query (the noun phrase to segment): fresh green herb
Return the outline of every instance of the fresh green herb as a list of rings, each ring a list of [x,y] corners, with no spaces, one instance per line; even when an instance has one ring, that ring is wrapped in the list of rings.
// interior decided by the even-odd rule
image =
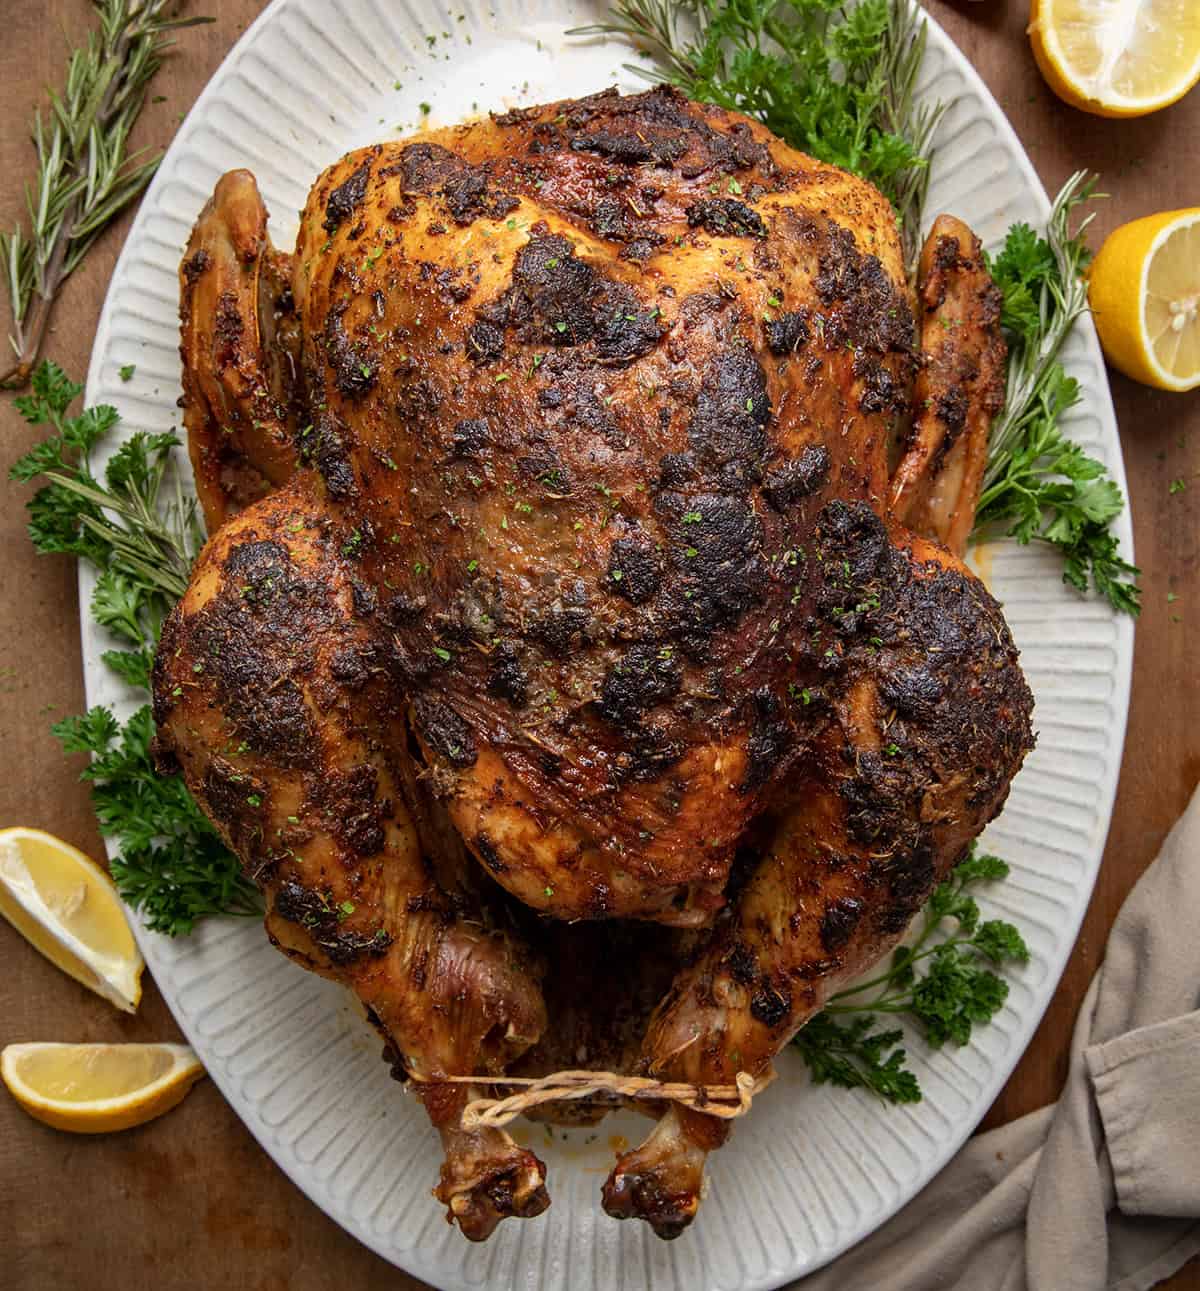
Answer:
[[[243,877],[239,865],[177,777],[160,775],[154,768],[149,749],[155,728],[149,706],[142,706],[122,727],[107,708],[95,707],[83,716],[68,718],[51,728],[67,753],[87,752],[93,758],[81,777],[91,784],[92,799],[102,834],[116,840],[121,853],[111,863],[112,877],[124,901],[141,912],[149,929],[172,936],[189,934],[197,921],[212,914],[261,915],[261,903],[256,889]]]
[[[915,264],[932,138],[942,107],[917,102],[915,87],[927,36],[919,6],[908,0],[866,0],[849,7],[836,0],[617,0],[604,23],[576,29],[574,34],[620,34],[650,54],[658,67],[629,69],[651,80],[675,84],[692,98],[745,112],[800,150],[869,178],[892,200],[900,217],[907,259]]]
[[[1187,484],[1183,478],[1176,478],[1169,483],[1169,494],[1173,496],[1181,493],[1186,490]]]
[[[18,225],[0,235],[0,260],[13,320],[12,345],[16,362],[0,375],[0,386],[19,389],[27,384],[36,364],[58,292],[103,230],[145,189],[161,158],[128,153],[128,136],[145,103],[148,87],[171,43],[167,32],[212,20],[204,18],[170,18],[171,0],[93,0],[100,26],[69,58],[64,89],[50,96],[50,112],[36,112],[31,129],[38,162],[37,178],[27,191],[29,231]]]
[[[891,1103],[915,1103],[921,1100],[922,1094],[917,1077],[905,1066],[906,1052],[901,1046],[905,1034],[899,1029],[876,1031],[874,1017],[865,1015],[844,1024],[837,1022],[826,1013],[821,1013],[809,1021],[793,1040],[805,1062],[815,1084],[830,1084],[843,1088],[865,1088]]]
[[[902,1030],[875,1031],[878,1014],[897,1014],[909,1017],[933,1048],[949,1043],[967,1044],[975,1026],[988,1022],[1005,1003],[1010,987],[994,969],[1028,962],[1029,950],[1017,928],[1002,920],[982,920],[978,903],[969,890],[981,882],[1004,879],[1010,867],[996,856],[978,852],[973,844],[967,856],[932,894],[916,939],[895,949],[888,969],[833,996],[825,1009],[798,1033],[794,1041],[816,1084],[866,1088],[892,1103],[918,1102],[922,1095],[915,1075],[905,1067]],[[949,936],[937,938],[949,920],[954,926]]]
[[[1078,382],[1068,376],[1058,356],[1067,335],[1088,304],[1083,274],[1090,256],[1084,236],[1090,215],[1072,232],[1072,216],[1093,195],[1094,183],[1080,172],[1067,181],[1054,203],[1044,238],[1024,224],[1015,224],[989,268],[1004,297],[1003,321],[1009,343],[1006,403],[993,428],[973,539],[979,541],[998,534],[1025,543],[1036,540],[1058,548],[1064,561],[1064,580],[1084,592],[1091,585],[1117,609],[1135,615],[1140,609],[1139,569],[1122,558],[1110,525],[1125,507],[1121,491],[1104,466],[1066,436],[1059,422],[1079,398]]]
[[[51,434],[10,468],[16,481],[46,480],[29,503],[29,533],[39,553],[67,553],[87,561],[99,572],[90,609],[94,618],[133,648],[106,651],[101,658],[129,686],[148,690],[154,649],[163,618],[185,590],[192,561],[202,539],[193,502],[183,500],[177,481],[168,500],[163,498],[174,435],[135,433],[110,457],[101,482],[92,471],[89,457],[118,419],[113,407],[98,406],[69,418],[68,408],[82,390],[54,364],[44,360],[33,373],[30,395],[16,399],[17,410],[32,424],[49,427]],[[93,759],[81,776],[89,782],[101,832],[117,841],[121,853],[112,863],[112,875],[122,897],[141,912],[149,928],[170,935],[187,934],[201,917],[216,913],[249,914],[262,910],[257,892],[177,777],[161,776],[154,767],[149,750],[154,731],[150,708],[144,705],[122,726],[106,707],[58,723],[52,730],[67,752],[88,752]]]
[[[11,467],[9,477],[18,482],[46,480],[28,504],[30,538],[41,553],[65,553],[85,559],[100,571],[91,607],[95,618],[140,648],[154,644],[162,618],[186,589],[191,563],[202,539],[194,501],[185,498],[175,477],[170,499],[163,498],[171,450],[179,441],[173,434],[135,433],[109,459],[101,482],[89,466],[92,450],[119,419],[114,407],[100,405],[68,418],[68,407],[83,390],[52,362],[43,361],[33,375],[30,393],[15,400],[17,409],[30,424],[48,427],[51,433]]]
[[[132,364],[128,364],[119,368],[119,377],[123,383],[129,382],[135,374],[136,370],[136,365]]]

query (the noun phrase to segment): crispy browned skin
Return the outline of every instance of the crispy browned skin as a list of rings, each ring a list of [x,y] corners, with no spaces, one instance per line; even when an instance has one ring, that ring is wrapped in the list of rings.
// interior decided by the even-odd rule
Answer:
[[[163,769],[177,763],[198,801],[268,896],[267,927],[273,941],[293,959],[353,989],[410,1074],[423,1081],[445,1074],[497,1073],[539,1037],[546,1019],[535,965],[516,937],[489,924],[470,892],[438,884],[423,854],[412,812],[419,811],[404,731],[404,702],[389,675],[375,628],[376,597],[341,553],[342,538],[327,516],[317,480],[306,473],[225,525],[203,551],[188,591],[165,625],[155,667],[155,711]],[[547,1205],[540,1162],[497,1130],[464,1138],[456,1128],[467,1088],[417,1085],[449,1148],[440,1195],[470,1237],[486,1237],[503,1213],[535,1214]]]
[[[560,918],[635,916],[682,924],[705,923],[719,904],[735,845],[785,769],[784,749],[772,736],[787,687],[771,659],[793,616],[791,547],[814,497],[883,497],[889,420],[907,388],[911,328],[890,209],[870,186],[792,152],[763,130],[664,91],[625,100],[612,96],[537,109],[351,155],[319,180],[304,217],[296,253],[296,302],[305,325],[313,432],[307,451],[362,536],[357,558],[392,624],[395,666],[412,703],[417,737],[461,835],[496,879],[528,905]]]
[[[893,476],[889,500],[892,515],[914,532],[935,539],[957,555],[963,555],[973,524],[984,472],[991,423],[1004,401],[1006,347],[1000,327],[1002,298],[985,265],[980,242],[963,222],[945,214],[937,218],[922,250],[919,269],[919,291],[922,308],[921,362],[914,389],[914,422],[908,446]]]
[[[266,235],[267,214],[252,174],[242,169],[223,176],[197,222],[180,267],[184,421],[198,496],[210,534],[240,509],[283,483],[296,469],[299,333],[291,296],[292,257],[275,251]]]
[[[606,953],[627,956],[648,982],[699,947],[659,1006],[641,1046],[644,1069],[711,1081],[762,1069],[836,982],[891,944],[933,884],[998,807],[1029,742],[1029,698],[996,603],[953,558],[886,525],[889,447],[910,412],[914,328],[891,208],[870,185],[795,152],[749,121],[662,90],[554,104],[351,154],[320,177],[302,217],[290,298],[262,287],[275,265],[260,199],[244,171],[226,177],[198,225],[183,268],[185,412],[207,514],[219,521],[293,469],[281,436],[293,424],[299,473],[219,529],[163,636],[154,685],[161,744],[268,896],[270,933],[286,952],[355,989],[389,1040],[399,1070],[414,1074],[448,1153],[438,1194],[469,1237],[546,1205],[540,1163],[502,1134],[457,1128],[473,1086],[436,1084],[436,1076],[626,1061],[646,1004],[620,973],[603,974]],[[712,1117],[673,1113],[613,1172],[605,1204],[673,1236],[695,1213],[705,1156],[726,1134]],[[588,935],[586,953],[549,983],[550,1035],[540,973],[570,953],[571,919],[636,918],[675,926],[658,937]],[[630,1000],[576,1005],[571,992],[600,977]],[[935,257],[948,310],[972,272]],[[979,382],[967,385],[967,420],[986,431],[986,403]],[[284,374],[293,301],[302,364]],[[565,921],[548,936],[534,915]]]
[[[652,1018],[643,1046],[641,1069],[663,1079],[728,1085],[741,1070],[761,1076],[781,1048],[837,988],[887,953],[972,839],[1003,805],[1013,773],[1030,747],[1031,696],[1017,665],[1017,653],[997,604],[974,576],[942,548],[885,526],[864,506],[833,503],[819,517],[811,547],[816,576],[806,585],[806,604],[816,628],[791,659],[808,697],[804,761],[780,802],[773,837],[736,905],[698,958],[682,972]],[[675,1236],[691,1220],[699,1201],[705,1155],[725,1138],[724,1125],[700,1114],[671,1110],[643,1145],[622,1157],[605,1187],[605,1208],[613,1215],[647,1219],[663,1237]]]

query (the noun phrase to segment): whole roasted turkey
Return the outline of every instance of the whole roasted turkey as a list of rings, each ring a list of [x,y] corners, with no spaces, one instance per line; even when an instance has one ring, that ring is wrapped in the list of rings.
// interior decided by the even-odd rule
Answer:
[[[961,562],[1004,371],[998,297],[971,231],[944,215],[935,222],[910,294],[891,206],[870,184],[796,152],[751,121],[659,89],[628,98],[611,91],[359,150],[325,171],[310,194],[293,256],[270,247],[263,204],[247,171],[226,174],[198,222],[181,268],[185,423],[210,539],[161,638],[154,683],[161,766],[177,769],[267,897],[267,933],[294,960],[354,990],[440,1132],[446,1154],[437,1195],[469,1238],[548,1205],[543,1163],[499,1129],[462,1129],[462,1107],[500,1074],[607,1065],[675,1081],[729,1085],[740,1071],[757,1077],[831,992],[893,946],[932,889],[999,808],[1031,742],[1031,697],[999,606]],[[673,1104],[641,1145],[620,1156],[604,1189],[604,1208],[675,1237],[696,1214],[707,1154],[726,1139],[727,1123]]]

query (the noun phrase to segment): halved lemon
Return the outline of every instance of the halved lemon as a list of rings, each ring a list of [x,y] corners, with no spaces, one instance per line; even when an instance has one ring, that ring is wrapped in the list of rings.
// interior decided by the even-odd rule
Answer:
[[[0,1055],[0,1077],[28,1115],[56,1128],[79,1133],[103,1133],[140,1125],[175,1107],[205,1072],[191,1048],[181,1044],[102,1044],[24,1043],[7,1045]]]
[[[41,830],[17,827],[0,830],[0,913],[45,956],[75,979],[129,1013],[135,1011],[141,996],[140,978],[145,964],[133,938],[120,898],[106,873],[78,849]]]
[[[1092,265],[1089,280],[1089,300],[1105,355],[1114,365],[1131,378],[1162,390],[1185,391],[1200,387],[1200,207],[1149,216],[1121,226],[1108,237]]]
[[[1200,7],[1195,0],[1033,0],[1029,30],[1034,57],[1048,84],[1065,102],[1095,115],[1114,117],[1140,116],[1165,107],[1180,99],[1200,78]]]

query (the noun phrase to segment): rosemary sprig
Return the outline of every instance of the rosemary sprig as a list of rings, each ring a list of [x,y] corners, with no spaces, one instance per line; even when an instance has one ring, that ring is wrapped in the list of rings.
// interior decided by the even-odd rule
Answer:
[[[100,24],[85,46],[71,52],[63,92],[50,94],[49,113],[36,112],[31,128],[38,161],[37,180],[26,188],[29,227],[0,232],[0,263],[12,315],[14,363],[0,374],[2,388],[21,388],[27,384],[37,361],[58,291],[103,230],[147,186],[161,158],[128,153],[128,137],[145,101],[147,89],[171,43],[167,32],[212,20],[169,16],[173,0],[94,0]]]
[[[849,8],[833,0],[616,0],[606,22],[575,29],[573,35],[614,34],[628,38],[658,65],[628,68],[651,81],[675,84],[692,98],[747,113],[800,150],[869,178],[893,201],[899,217],[906,257],[915,266],[932,137],[943,108],[939,104],[918,102],[915,90],[925,46],[925,21],[913,0],[863,0]]]
[[[917,82],[924,59],[927,40],[927,25],[915,0],[889,0],[889,18],[884,34],[879,76],[881,88],[879,122],[881,130],[908,143],[913,158],[910,164],[895,173],[889,195],[898,213],[900,234],[909,278],[915,277],[919,255],[922,220],[929,185],[934,135],[947,106],[939,100],[917,99]]]
[[[1039,400],[1053,380],[1057,357],[1076,320],[1086,311],[1088,298],[1084,272],[1091,257],[1084,237],[1095,213],[1087,214],[1072,233],[1071,220],[1078,207],[1095,196],[1096,179],[1078,171],[1067,180],[1053,202],[1044,240],[1024,255],[1025,263],[1011,266],[1013,271],[1003,275],[999,284],[1005,292],[1004,322],[1009,333],[1015,337],[1021,361],[1008,364],[1005,406],[993,424],[984,479],[984,492],[1004,474],[1004,461],[1012,452]],[[994,274],[1007,266],[1003,252],[990,265]]]

